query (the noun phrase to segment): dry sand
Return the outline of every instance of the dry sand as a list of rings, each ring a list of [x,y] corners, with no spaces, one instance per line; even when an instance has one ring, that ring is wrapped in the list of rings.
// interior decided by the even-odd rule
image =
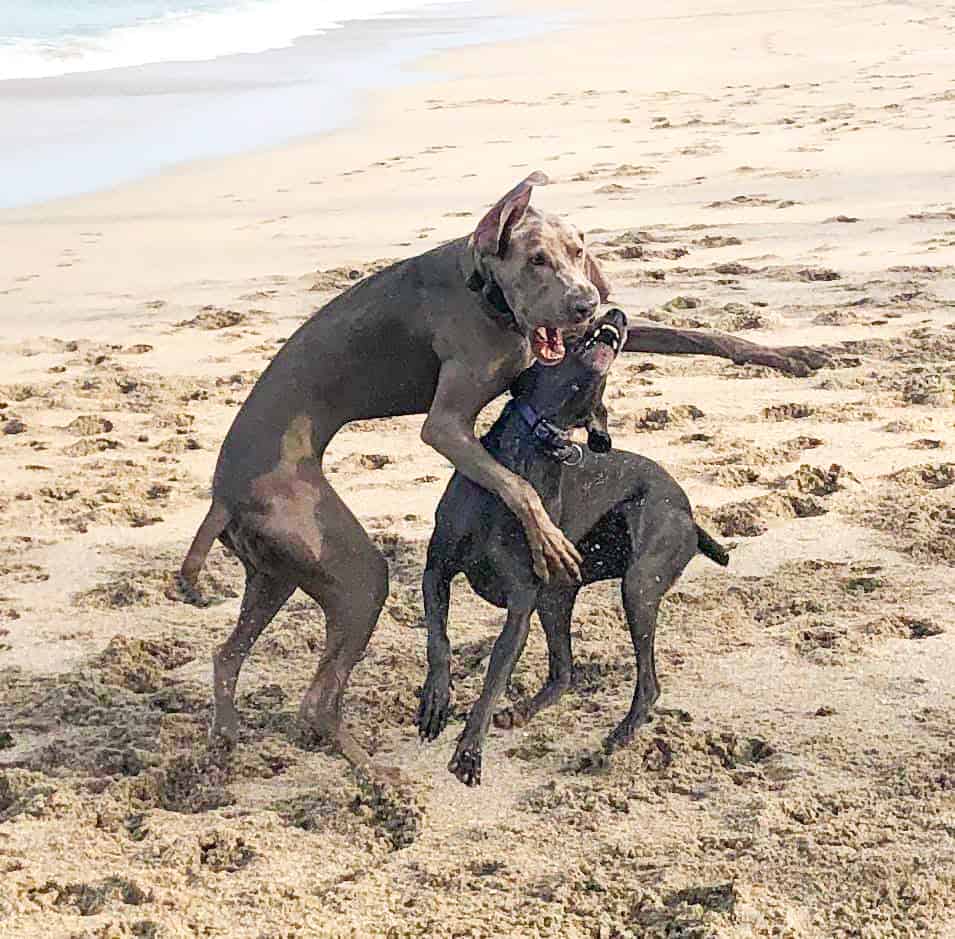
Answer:
[[[425,66],[460,77],[374,97],[360,126],[285,149],[181,170],[109,193],[4,214],[0,363],[0,932],[5,937],[181,936],[944,937],[955,936],[955,712],[953,380],[955,376],[955,97],[952,19],[943,3],[758,5],[709,0],[646,16],[604,1],[588,4],[589,21],[533,42],[470,50]],[[608,392],[616,444],[660,459],[686,487],[702,521],[736,546],[728,573],[697,558],[664,604],[657,644],[663,695],[656,720],[609,765],[592,754],[629,704],[635,668],[613,584],[583,594],[574,637],[581,678],[573,694],[521,731],[492,731],[482,789],[465,790],[445,770],[459,722],[434,746],[420,747],[411,722],[425,666],[418,583],[432,513],[451,468],[418,441],[419,417],[359,423],[340,433],[328,455],[332,478],[392,561],[393,595],[347,698],[347,720],[381,762],[400,765],[414,782],[384,794],[358,786],[338,759],[295,745],[293,714],[324,641],[320,614],[297,596],[259,643],[241,681],[244,738],[230,762],[216,764],[205,750],[211,649],[232,628],[241,581],[239,566],[216,547],[203,582],[220,603],[199,611],[165,598],[166,580],[205,509],[212,464],[229,421],[269,357],[307,313],[377,265],[467,231],[488,202],[534,167],[556,180],[534,199],[590,231],[625,309],[679,324],[716,325],[768,343],[812,342],[833,347],[837,366],[801,380],[708,359],[624,356]],[[451,611],[457,719],[476,696],[500,616],[460,586]],[[515,695],[535,688],[547,670],[543,639],[535,631],[514,680]]]

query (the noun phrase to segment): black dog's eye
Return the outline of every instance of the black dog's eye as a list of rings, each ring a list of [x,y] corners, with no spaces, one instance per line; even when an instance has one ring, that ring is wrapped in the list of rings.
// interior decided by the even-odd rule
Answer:
[[[544,266],[547,262],[547,257],[544,253],[540,252],[531,256],[530,261],[531,264],[537,266]]]

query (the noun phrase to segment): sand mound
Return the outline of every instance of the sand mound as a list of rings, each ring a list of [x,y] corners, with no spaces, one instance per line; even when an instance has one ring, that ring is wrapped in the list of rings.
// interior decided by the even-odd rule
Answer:
[[[823,504],[811,496],[799,496],[786,493],[771,493],[765,495],[721,506],[715,509],[702,507],[696,513],[704,527],[708,524],[715,528],[725,537],[737,536],[755,537],[765,533],[772,525],[792,519],[810,517],[825,514],[827,510]]]
[[[703,411],[693,405],[678,405],[667,408],[644,408],[634,416],[634,429],[638,431],[655,431],[671,427],[678,427],[705,417]]]
[[[105,681],[141,694],[157,691],[163,686],[165,673],[193,660],[195,656],[188,643],[172,637],[155,640],[131,639],[124,636],[115,636],[96,661]]]
[[[950,488],[955,481],[954,464],[944,463],[911,467],[883,478],[881,484],[846,510],[853,520],[884,533],[890,546],[916,559],[934,563],[955,564],[955,509]]]
[[[204,308],[192,319],[182,321],[175,324],[177,328],[191,327],[207,330],[217,330],[234,327],[246,321],[246,315],[238,311],[210,306]]]

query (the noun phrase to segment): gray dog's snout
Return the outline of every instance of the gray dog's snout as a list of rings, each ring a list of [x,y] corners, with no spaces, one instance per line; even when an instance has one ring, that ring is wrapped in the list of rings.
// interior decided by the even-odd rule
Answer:
[[[577,320],[582,321],[592,317],[598,305],[598,301],[587,298],[580,298],[572,303],[571,310]]]

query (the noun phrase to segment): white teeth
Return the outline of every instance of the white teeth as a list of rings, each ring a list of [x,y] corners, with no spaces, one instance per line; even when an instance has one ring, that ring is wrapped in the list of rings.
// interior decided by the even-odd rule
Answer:
[[[613,325],[609,323],[604,323],[592,334],[585,344],[585,348],[589,348],[599,341],[603,341],[610,345],[615,353],[619,350],[621,338],[620,331]],[[608,333],[610,337],[608,343]]]
[[[595,339],[609,332],[613,338],[610,343],[611,347],[616,351],[619,345],[620,339],[620,333],[618,329],[611,324],[607,323],[602,325],[595,337]]]

